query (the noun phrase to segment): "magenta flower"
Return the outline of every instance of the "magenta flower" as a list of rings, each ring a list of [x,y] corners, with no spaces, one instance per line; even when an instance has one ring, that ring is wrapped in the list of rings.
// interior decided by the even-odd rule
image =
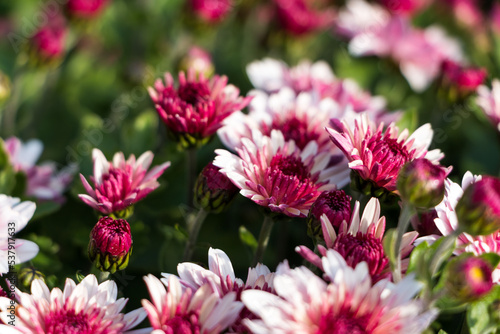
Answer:
[[[350,202],[353,199],[342,190],[333,190],[324,192],[316,199],[310,210],[308,220],[314,220],[315,222],[319,222],[322,215],[325,215],[335,229],[339,228],[343,221],[351,222],[352,211]]]
[[[69,14],[77,18],[90,19],[97,17],[102,11],[106,6],[110,0],[68,0],[66,6]]]
[[[145,152],[137,159],[132,154],[126,161],[122,152],[115,153],[112,162],[108,162],[102,152],[97,149],[93,149],[94,175],[89,178],[94,186],[94,190],[81,173],[80,176],[83,185],[88,194],[80,194],[79,197],[88,205],[106,215],[113,213],[118,215],[122,214],[125,209],[142,199],[159,186],[157,179],[161,176],[165,169],[170,166],[170,162],[166,162],[148,171],[153,159],[153,153],[149,151]]]
[[[316,9],[312,8],[311,2],[306,0],[273,0],[276,5],[278,19],[285,30],[294,35],[301,35],[313,32],[314,31],[328,28],[328,26],[332,24],[335,16],[335,13],[332,8]]]
[[[113,273],[117,270],[122,270],[127,267],[132,249],[132,237],[129,224],[125,219],[114,219],[110,217],[101,217],[90,233],[90,240],[88,248],[89,259],[94,263],[99,270]]]
[[[457,63],[452,61],[446,60],[443,64],[443,71],[444,79],[448,81],[448,83],[456,87],[461,92],[465,93],[469,93],[475,91],[479,85],[483,83],[487,75],[486,68],[478,68],[461,65]]]
[[[25,173],[27,180],[25,195],[30,196],[42,201],[54,201],[60,203],[64,202],[63,194],[73,179],[74,171],[74,167],[67,167],[58,171],[54,162],[48,161],[36,166],[36,163],[43,151],[43,144],[38,140],[31,140],[24,143],[16,137],[11,137],[4,141],[4,146],[9,156],[9,160],[15,171]]]
[[[190,4],[192,9],[196,15],[205,21],[210,23],[214,23],[222,21],[230,12],[234,5],[232,0],[190,0]]]
[[[155,82],[154,87],[148,87],[149,93],[159,115],[170,133],[182,148],[198,146],[207,142],[211,137],[222,125],[222,121],[232,113],[245,107],[250,102],[251,97],[243,98],[239,96],[239,89],[232,85],[227,85],[227,77],[214,76],[209,81],[201,74],[197,77],[195,71],[191,69],[187,74],[187,79],[183,71],[179,75],[179,88],[174,88],[174,81],[170,73],[165,73],[165,84],[159,79]]]
[[[486,85],[482,85],[477,88],[477,97],[476,102],[481,109],[490,120],[493,125],[500,131],[500,80],[494,79],[492,82],[492,87],[490,90]]]
[[[324,246],[320,244],[316,246],[321,256],[326,256],[329,249],[333,249],[339,253],[350,267],[355,268],[360,262],[366,262],[368,270],[373,282],[391,277],[389,261],[384,252],[382,240],[385,230],[386,221],[385,217],[380,217],[380,204],[377,198],[372,198],[366,206],[360,220],[359,211],[359,202],[356,201],[351,220],[342,222],[336,234],[335,227],[325,214],[320,217],[324,241]],[[408,263],[408,257],[413,248],[412,244],[419,233],[413,231],[404,234],[400,249],[404,268]],[[324,270],[320,257],[311,250],[304,246],[299,246],[295,250],[308,261],[322,270]]]
[[[322,261],[328,283],[317,276],[304,266],[291,270],[286,262],[278,267],[274,281],[277,295],[257,290],[247,290],[242,293],[242,302],[261,319],[243,321],[254,334],[277,333],[296,333],[307,334],[330,333],[388,333],[395,334],[422,333],[437,316],[436,310],[426,308],[414,297],[423,286],[412,277],[407,275],[399,284],[394,284],[388,280],[381,280],[373,285],[365,262],[359,263],[354,269],[349,266],[341,255],[330,249]]]
[[[433,134],[430,124],[423,125],[410,136],[406,129],[400,133],[398,128],[392,122],[385,130],[382,122],[377,128],[375,123],[369,120],[364,112],[356,118],[352,128],[346,121],[332,120],[332,128],[327,128],[332,140],[344,153],[349,161],[349,167],[357,173],[361,183],[367,181],[377,189],[382,188],[389,192],[397,193],[396,182],[401,167],[408,162],[418,158],[425,158],[437,163],[444,155],[438,150],[427,151],[431,142]],[[361,191],[366,185],[360,184]]]
[[[485,260],[480,257],[468,256],[464,254],[464,255],[451,260],[452,261],[446,273],[447,277],[445,286],[450,293],[450,295],[462,302],[471,302],[476,301],[487,294],[493,288],[492,275],[492,269],[490,264]]]
[[[381,4],[394,14],[411,16],[420,10],[428,4],[431,0],[396,0],[398,1],[390,0],[378,0]]]
[[[254,131],[252,139],[243,138],[241,148],[236,148],[238,155],[219,149],[215,151],[217,155],[213,164],[220,167],[222,172],[240,189],[240,193],[260,205],[266,207],[273,212],[282,213],[289,216],[306,217],[311,206],[322,191],[334,189],[338,182],[342,182],[344,178],[339,178],[336,170],[339,166],[329,167],[330,155],[327,151],[319,152],[316,142],[312,141],[302,150],[298,149],[293,141],[286,142],[282,133],[277,130],[272,130],[270,136],[263,136],[260,132]]]
[[[45,63],[53,61],[62,57],[65,52],[65,47],[67,30],[63,17],[56,16],[47,24],[39,28],[31,38],[31,48],[37,60]]]

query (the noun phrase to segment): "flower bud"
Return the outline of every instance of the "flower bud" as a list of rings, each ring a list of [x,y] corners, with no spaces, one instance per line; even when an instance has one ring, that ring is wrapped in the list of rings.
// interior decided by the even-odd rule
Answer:
[[[477,68],[469,66],[464,66],[449,60],[445,60],[442,65],[443,75],[444,84],[449,87],[457,89],[458,93],[463,97],[468,95],[476,90],[478,86],[482,84],[487,75],[486,69],[482,68]]]
[[[492,269],[489,263],[484,259],[470,255],[466,255],[451,260],[450,264],[447,268],[445,286],[452,297],[463,302],[469,302],[477,300],[484,296],[491,290],[493,285],[492,276]]]
[[[90,241],[88,249],[89,257],[99,270],[113,273],[118,270],[122,270],[127,267],[132,249],[132,238],[129,223],[123,219],[115,219],[106,216],[100,219],[90,233]]]
[[[65,46],[67,30],[61,18],[56,18],[48,24],[38,29],[31,39],[30,42],[30,49],[32,58],[36,64],[49,64],[56,63],[61,59],[65,52]]]
[[[351,204],[350,205],[352,198],[342,190],[334,190],[321,193],[311,207],[307,220],[308,228],[308,235],[313,239],[323,240],[320,218],[324,213],[327,216],[331,224],[337,231],[343,221],[350,222],[352,213]]]
[[[186,72],[190,69],[193,69],[197,74],[201,74],[208,79],[214,72],[214,66],[211,58],[209,53],[203,49],[199,47],[193,46],[189,51],[187,55],[182,59],[180,66],[181,70]]]
[[[191,8],[196,15],[204,21],[208,23],[216,23],[222,21],[229,13],[234,5],[232,0],[189,0]]]
[[[459,227],[462,231],[474,236],[481,235],[488,235],[500,229],[500,179],[490,176],[483,176],[482,179],[472,184],[466,188],[462,197],[458,202],[455,210],[458,218]]]
[[[209,163],[198,176],[195,186],[195,190],[194,199],[196,204],[201,208],[208,212],[215,213],[219,213],[226,209],[235,197],[239,190],[229,179],[227,176],[219,172],[220,168],[213,165],[213,163]]]
[[[445,188],[444,182],[448,173],[449,172],[440,165],[436,165],[427,159],[421,158],[409,162],[400,169],[397,181],[397,187],[401,198],[418,208],[430,208],[434,207],[442,201],[444,196]]]
[[[37,279],[40,279],[44,281],[45,275],[33,267],[27,267],[29,268],[24,268],[20,270],[18,276],[19,280],[24,287],[26,288],[30,288],[33,281]]]
[[[107,0],[68,0],[67,2],[66,9],[69,15],[75,18],[89,20],[87,19],[92,19],[100,15],[100,14],[105,7],[109,1]]]

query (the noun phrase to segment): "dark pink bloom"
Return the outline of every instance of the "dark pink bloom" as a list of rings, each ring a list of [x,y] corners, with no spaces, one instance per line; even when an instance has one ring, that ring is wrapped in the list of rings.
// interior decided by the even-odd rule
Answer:
[[[378,0],[382,5],[390,11],[395,14],[402,15],[406,15],[410,16],[414,14],[428,4],[429,0]]]
[[[161,176],[165,169],[170,166],[170,162],[166,162],[148,171],[153,159],[153,153],[149,151],[145,152],[136,160],[135,156],[131,155],[128,160],[125,160],[123,153],[119,152],[115,154],[112,162],[108,162],[103,153],[97,149],[93,149],[94,175],[89,177],[95,188],[94,190],[81,173],[80,176],[83,185],[88,194],[80,194],[79,197],[88,205],[106,215],[113,213],[118,214],[143,198],[159,186],[157,179]]]
[[[190,4],[192,9],[196,15],[205,21],[212,23],[218,22],[223,20],[228,14],[231,10],[234,5],[232,0],[190,0]]]
[[[91,231],[90,236],[90,240],[88,250],[90,260],[95,263],[98,269],[113,273],[117,270],[121,270],[127,267],[132,247],[132,237],[129,224],[125,219],[115,219],[106,216],[101,218]]]
[[[67,9],[70,15],[79,18],[87,19],[91,19],[97,17],[102,11],[106,6],[110,0],[68,0],[67,5]]]
[[[202,171],[199,175],[195,185],[195,201],[200,207],[209,212],[217,213],[223,211],[232,201],[239,191],[239,190],[230,180],[226,175],[220,172],[220,168],[215,166],[210,162]]]
[[[195,70],[190,69],[186,76],[182,71],[179,75],[179,85],[175,89],[173,78],[170,73],[165,73],[165,84],[159,79],[155,82],[154,87],[149,87],[149,93],[158,113],[168,130],[183,148],[198,146],[207,142],[210,138],[222,125],[222,121],[232,113],[245,107],[250,102],[251,97],[244,98],[239,96],[239,89],[232,85],[227,85],[227,77],[214,76],[210,80],[206,79],[202,73],[197,77]]]
[[[448,269],[446,287],[453,297],[465,302],[471,302],[479,299],[488,293],[493,288],[492,269],[489,263],[485,260],[479,257],[471,256],[464,256],[454,260]]]
[[[335,16],[333,9],[329,8],[321,10],[312,8],[311,1],[307,0],[274,0],[277,7],[277,13],[279,21],[285,30],[294,35],[300,35],[312,32],[318,30],[325,29],[332,24]]]
[[[434,220],[438,217],[436,210],[432,208],[432,210],[419,213],[411,218],[411,223],[414,230],[418,232],[419,236],[423,236],[434,235],[438,236],[442,235],[437,226]]]
[[[374,282],[386,278],[390,277],[389,261],[384,252],[382,241],[385,230],[386,220],[384,216],[380,217],[380,204],[377,198],[372,198],[366,206],[360,220],[359,211],[359,202],[356,201],[351,220],[342,222],[337,235],[333,225],[324,213],[321,217],[321,223],[324,241],[324,246],[320,244],[318,246],[319,256],[305,246],[300,246],[296,248],[297,252],[308,261],[324,271],[320,256],[326,256],[329,249],[334,249],[342,256],[350,267],[355,268],[360,262],[366,262],[371,277]],[[415,231],[404,234],[401,246],[401,256],[403,259],[403,265],[407,265],[409,259],[405,259],[411,252],[413,248],[412,244],[418,235]]]
[[[351,200],[353,199],[342,190],[333,190],[321,193],[312,206],[309,213],[308,222],[313,233],[318,229],[321,230],[321,226],[320,219],[322,215],[326,215],[326,216],[332,224],[334,228],[338,230],[343,221],[351,222],[351,216],[352,212],[351,207]]]
[[[445,60],[442,65],[443,73],[445,79],[450,84],[457,87],[459,91],[467,93],[476,90],[484,81],[487,75],[486,68],[480,68],[465,66],[449,60]]]
[[[31,45],[37,57],[42,61],[50,61],[59,58],[64,55],[67,30],[62,20],[56,19],[55,20],[46,25],[41,27],[33,36],[31,39]]]

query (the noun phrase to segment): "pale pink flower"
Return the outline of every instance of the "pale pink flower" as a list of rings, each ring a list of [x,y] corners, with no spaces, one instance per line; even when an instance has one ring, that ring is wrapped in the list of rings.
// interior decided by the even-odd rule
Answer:
[[[11,137],[4,141],[4,146],[9,156],[9,159],[16,172],[22,172],[26,174],[27,180],[25,194],[40,200],[48,200],[55,201],[60,203],[64,201],[64,197],[62,195],[73,179],[74,167],[70,166],[62,169],[58,171],[54,162],[45,162],[40,165],[35,165],[43,151],[43,145],[41,141],[33,139],[24,143],[16,137]]]
[[[210,284],[206,284],[195,290],[182,287],[177,277],[173,276],[168,277],[168,281],[163,283],[153,275],[149,275],[144,277],[152,302],[148,300],[143,299],[142,304],[148,315],[149,321],[153,328],[152,334],[168,334],[185,333],[216,334],[222,332],[236,320],[243,306],[242,302],[236,301],[236,292],[230,292],[221,298],[214,293]]]
[[[133,154],[126,160],[122,152],[115,153],[112,162],[108,162],[103,153],[98,149],[93,149],[94,176],[89,177],[94,186],[94,190],[82,174],[80,176],[83,185],[88,194],[80,194],[79,197],[88,205],[106,215],[119,212],[134,204],[142,199],[159,186],[157,179],[161,176],[165,169],[170,166],[170,162],[166,162],[148,171],[154,156],[152,152],[148,151],[142,154],[137,160]]]
[[[368,270],[373,282],[383,279],[391,277],[389,261],[384,251],[382,241],[385,231],[386,220],[384,216],[380,217],[380,205],[378,199],[372,198],[367,204],[360,220],[359,211],[359,201],[355,202],[353,213],[349,222],[344,220],[340,225],[338,233],[335,230],[334,226],[325,214],[320,217],[322,232],[325,244],[324,246],[320,244],[317,246],[320,256],[326,256],[329,249],[333,249],[339,253],[350,267],[355,268],[360,262],[366,262]],[[408,263],[408,257],[413,247],[413,243],[419,233],[413,231],[404,234],[401,244],[400,253],[403,260],[403,266],[406,267]],[[297,246],[296,251],[308,261],[323,270],[324,270],[321,258],[311,250],[304,246]]]
[[[452,11],[456,19],[464,25],[470,28],[477,28],[481,27],[484,23],[485,18],[482,13],[479,4],[477,0],[446,0]]]
[[[257,290],[247,290],[242,293],[242,299],[246,306],[262,319],[244,321],[254,334],[281,333],[299,333],[306,334],[329,333],[334,329],[336,333],[365,333],[378,334],[387,333],[402,334],[423,332],[437,315],[437,311],[425,309],[414,297],[421,289],[421,284],[409,275],[396,285],[384,279],[373,285],[366,263],[361,262],[354,269],[347,265],[342,256],[333,250],[329,250],[322,262],[328,284],[304,267],[289,269],[287,262],[279,266],[275,278],[275,287],[277,295]]]
[[[88,275],[78,284],[68,278],[62,292],[59,288],[55,288],[50,291],[45,283],[41,280],[34,280],[31,286],[31,294],[22,292],[17,289],[15,293],[17,301],[14,320],[8,308],[11,304],[11,300],[6,297],[0,297],[0,318],[4,324],[0,326],[0,332],[7,334],[54,334],[58,333],[73,334],[142,334],[151,333],[151,329],[131,330],[145,319],[146,313],[144,309],[140,308],[125,314],[121,313],[128,300],[124,298],[117,299],[118,290],[115,282],[111,280],[99,284],[94,275]],[[15,326],[7,325],[9,322]]]
[[[282,213],[289,216],[306,217],[311,206],[322,191],[334,189],[338,183],[344,182],[344,177],[339,177],[339,172],[344,166],[338,166],[328,167],[330,160],[330,153],[326,151],[319,152],[316,142],[312,141],[302,150],[298,149],[293,141],[285,141],[283,134],[277,130],[272,130],[270,136],[264,136],[260,131],[254,131],[251,138],[242,138],[242,144],[240,148],[236,148],[238,155],[219,149],[215,151],[217,155],[213,164],[221,168],[221,172],[227,175],[230,180],[239,188],[242,195],[267,208],[273,212]]]
[[[476,182],[483,177],[480,175],[474,175],[470,172],[466,172],[463,177],[461,186],[448,179],[445,182],[446,189],[443,201],[435,208],[438,218],[434,219],[436,226],[443,236],[447,236],[457,229],[459,225],[455,209],[458,202],[462,196],[465,189],[471,184]],[[456,256],[465,252],[471,252],[477,255],[490,252],[500,254],[500,230],[494,233],[486,236],[472,236],[466,233],[461,233],[457,239],[457,246],[454,252]],[[415,245],[425,241],[431,243],[438,239],[441,235],[430,235],[418,238],[415,242]],[[500,285],[500,264],[493,272],[493,281]]]
[[[478,95],[476,101],[477,104],[482,110],[499,132],[500,130],[500,80],[496,79],[493,79],[491,89],[484,85],[479,86],[477,89],[477,93]]]
[[[222,250],[210,248],[209,253],[208,270],[198,265],[190,262],[180,263],[177,267],[181,285],[186,288],[196,291],[208,283],[217,295],[221,298],[232,292],[236,293],[236,300],[241,301],[241,295],[242,291],[250,289],[255,289],[274,292],[273,283],[274,274],[264,265],[259,263],[255,268],[249,268],[246,282],[235,276],[232,264],[229,258]],[[235,321],[229,327],[229,331],[240,333],[245,329],[241,322],[243,318],[256,318],[248,309],[243,308]],[[168,284],[168,280],[171,274],[161,274],[166,278],[162,278],[163,284]]]
[[[327,28],[332,24],[335,17],[335,12],[332,7],[320,8],[313,8],[313,1],[307,0],[272,0],[276,5],[278,20],[286,31],[294,35],[302,35]]]
[[[19,198],[15,198],[0,194],[0,275],[7,273],[16,265],[30,260],[37,255],[39,248],[34,242],[17,238],[15,235],[25,227],[34,214],[36,207],[35,203],[28,201],[21,202]],[[15,256],[15,259],[8,255]]]
[[[182,71],[179,75],[179,84],[177,88],[174,87],[174,79],[170,73],[165,73],[165,85],[160,78],[155,82],[154,87],[148,87],[150,96],[161,119],[174,139],[184,148],[199,146],[207,142],[211,137],[222,125],[222,121],[232,113],[245,107],[250,101],[250,97],[243,98],[239,96],[239,89],[232,85],[227,85],[227,77],[214,76],[209,80],[201,73],[197,76],[193,68],[187,71],[187,78]]]
[[[427,151],[432,139],[433,131],[429,123],[419,127],[411,136],[406,128],[400,133],[397,126],[392,122],[384,131],[384,123],[377,125],[368,119],[365,113],[361,113],[354,121],[354,126],[350,126],[346,121],[332,120],[331,124],[332,128],[327,128],[332,140],[344,153],[349,161],[349,167],[356,172],[362,180],[369,181],[379,188],[385,188],[387,191],[397,193],[396,186],[396,180],[400,169],[406,162],[419,158],[426,158],[436,163],[444,156],[438,149]]]

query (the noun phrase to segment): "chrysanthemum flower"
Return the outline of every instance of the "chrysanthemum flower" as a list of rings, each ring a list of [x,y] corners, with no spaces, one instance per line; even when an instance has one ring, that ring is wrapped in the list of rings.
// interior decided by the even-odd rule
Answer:
[[[179,282],[178,278],[171,275],[165,285],[158,279],[152,275],[147,275],[144,279],[148,288],[152,302],[148,300],[142,300],[142,303],[148,315],[148,318],[154,330],[151,334],[167,334],[186,333],[215,334],[223,332],[228,326],[234,322],[243,307],[242,303],[236,300],[236,292],[231,292],[220,298],[214,292],[209,284],[205,284],[195,291],[190,288],[183,288]]]
[[[240,193],[260,205],[266,207],[273,212],[277,212],[290,216],[306,217],[311,206],[322,191],[334,189],[338,183],[343,182],[343,178],[338,177],[338,166],[328,167],[330,160],[330,152],[319,152],[316,142],[312,141],[302,150],[298,149],[293,141],[286,142],[282,133],[277,130],[272,130],[270,136],[263,136],[261,132],[254,130],[252,139],[243,138],[241,148],[237,148],[238,155],[219,149],[215,151],[217,155],[213,164],[220,167],[222,172],[240,189]]]
[[[15,265],[28,261],[37,255],[39,248],[36,244],[31,241],[16,238],[14,235],[24,228],[32,217],[35,211],[36,207],[35,203],[28,201],[21,202],[19,198],[15,198],[0,194],[0,275],[8,272]],[[10,257],[14,254],[15,258]]]
[[[477,88],[477,92],[478,96],[476,102],[490,120],[493,125],[500,131],[500,80],[494,79],[492,82],[492,87],[490,90],[486,85],[482,85]]]
[[[436,163],[444,156],[438,149],[427,151],[432,139],[433,133],[430,124],[421,125],[411,136],[406,128],[400,133],[396,125],[392,123],[384,130],[383,122],[377,127],[374,122],[370,121],[364,113],[354,120],[354,127],[349,126],[346,121],[332,120],[331,124],[334,128],[327,128],[332,140],[344,153],[349,161],[349,167],[356,172],[362,182],[369,182],[369,189],[359,189],[365,191],[376,191],[382,188],[389,192],[396,192],[396,180],[401,167],[409,161],[419,158],[425,158]]]
[[[239,96],[239,89],[232,85],[227,85],[227,77],[214,76],[208,81],[201,72],[197,77],[195,70],[191,69],[187,73],[187,78],[182,71],[179,75],[179,84],[177,88],[174,87],[174,79],[170,73],[165,73],[165,84],[159,78],[152,87],[148,88],[150,96],[160,117],[166,126],[169,132],[182,148],[200,146],[207,142],[211,137],[221,126],[221,122],[232,113],[245,107],[250,101],[250,97],[243,98]]]
[[[94,275],[88,275],[78,284],[68,278],[63,291],[55,287],[51,292],[42,280],[35,280],[31,287],[32,294],[24,293],[16,289],[15,318],[8,309],[12,304],[10,298],[0,297],[0,318],[5,325],[0,325],[0,332],[7,334],[57,334],[61,333],[72,334],[142,334],[151,333],[151,328],[133,331],[129,331],[142,322],[146,315],[144,309],[140,308],[125,314],[121,313],[128,300],[123,298],[117,299],[117,287],[115,282],[110,280],[99,284]]]
[[[333,8],[323,8],[322,10],[313,8],[312,2],[305,0],[274,0],[277,10],[278,19],[285,30],[294,35],[301,35],[328,28],[333,22],[335,15]]]
[[[224,19],[230,12],[234,5],[233,0],[189,0],[192,9],[196,15],[202,19],[207,22],[213,23],[218,22]]]
[[[206,284],[211,285],[216,294],[221,298],[231,292],[236,293],[236,299],[240,302],[242,290],[255,289],[274,292],[273,283],[274,274],[264,265],[259,263],[255,268],[249,268],[246,282],[235,276],[232,264],[229,258],[222,250],[210,248],[209,251],[208,270],[196,264],[187,262],[178,264],[177,269],[181,285],[186,288],[196,291]],[[256,318],[248,309],[243,308],[239,315],[229,327],[230,332],[241,333],[245,328],[241,321],[245,318]],[[165,278],[161,279],[166,285],[171,274],[162,274]]]
[[[462,196],[465,189],[471,184],[476,182],[483,177],[479,175],[473,175],[469,172],[465,172],[461,186],[448,179],[445,182],[446,189],[443,201],[435,207],[438,217],[434,220],[437,228],[444,237],[457,230],[459,225],[455,209],[458,202]],[[494,233],[486,236],[472,236],[466,233],[461,233],[457,239],[457,246],[453,254],[458,255],[468,251],[478,255],[491,252],[496,253],[500,253],[500,230]],[[441,235],[429,235],[417,239],[414,244],[418,244],[424,241],[431,243],[438,239]],[[500,264],[493,272],[493,282],[500,285]]]
[[[64,20],[59,16],[57,16],[46,24],[40,27],[30,39],[30,46],[31,52],[35,60],[41,63],[49,63],[61,58],[65,51],[65,47],[67,31]]]
[[[142,199],[159,186],[157,179],[161,176],[165,169],[170,166],[170,162],[166,162],[148,171],[154,157],[152,152],[148,151],[142,154],[137,160],[133,154],[126,160],[122,152],[115,153],[112,162],[108,162],[103,153],[98,149],[93,149],[94,176],[89,177],[95,188],[94,190],[81,173],[80,176],[83,185],[88,194],[80,194],[79,197],[88,205],[106,215],[113,213],[120,216],[128,207]]]
[[[421,288],[421,284],[408,276],[396,285],[387,280],[381,280],[373,286],[366,263],[359,263],[354,270],[347,265],[342,256],[331,249],[322,260],[326,276],[331,283],[327,283],[315,275],[308,268],[302,267],[291,270],[286,263],[279,266],[275,278],[276,295],[257,290],[247,290],[242,293],[242,300],[249,309],[259,316],[262,320],[250,320],[244,322],[253,333],[312,333],[354,333],[370,333],[374,334],[385,333],[420,333],[427,328],[436,315],[434,311],[424,309],[421,303],[412,298]]]
[[[354,268],[361,262],[366,262],[370,276],[374,282],[384,278],[390,278],[390,272],[389,261],[384,251],[382,240],[385,230],[386,220],[384,216],[380,217],[380,204],[377,198],[372,198],[367,204],[360,220],[359,213],[359,202],[356,201],[350,222],[343,221],[337,234],[333,225],[325,214],[320,218],[322,227],[324,242],[324,246],[320,244],[317,246],[320,254],[325,257],[329,249],[334,249],[343,257],[348,265]],[[414,231],[403,234],[400,253],[405,267],[408,263],[408,259],[405,259],[411,252],[413,248],[413,243],[418,234]],[[323,270],[323,265],[319,256],[305,246],[298,246],[296,251],[313,264]]]
[[[99,15],[106,6],[110,0],[68,0],[66,6],[68,13],[72,16],[83,19],[91,19]]]
[[[442,65],[443,73],[444,78],[447,84],[455,87],[463,94],[467,94],[472,92],[476,90],[478,86],[482,84],[487,75],[486,69],[484,68],[469,66],[452,61],[448,60],[445,60]]]
[[[24,143],[16,137],[11,137],[4,141],[4,146],[9,156],[9,160],[16,172],[22,172],[26,174],[27,181],[25,194],[40,200],[46,200],[55,201],[60,203],[64,201],[63,193],[66,189],[73,179],[73,167],[67,167],[58,171],[54,162],[45,162],[39,165],[35,165],[43,151],[43,145],[41,141],[33,139]]]

